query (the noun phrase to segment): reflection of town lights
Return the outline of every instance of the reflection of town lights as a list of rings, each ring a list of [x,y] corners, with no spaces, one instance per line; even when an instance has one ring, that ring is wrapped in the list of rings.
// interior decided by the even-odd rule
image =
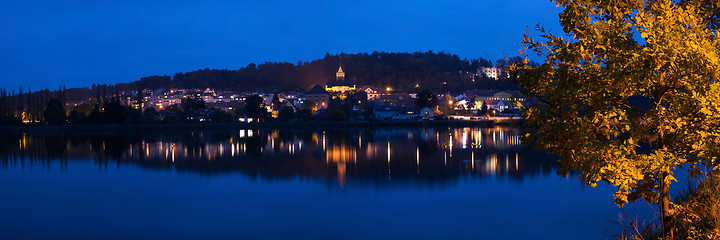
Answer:
[[[474,171],[474,163],[475,161],[474,156],[474,152],[471,152],[471,167]]]
[[[454,140],[452,137],[452,135],[450,135],[449,142],[449,147],[450,157],[452,157],[453,144],[453,140]]]
[[[485,162],[485,170],[488,174],[489,173],[494,176],[497,171],[497,154],[493,154],[489,156],[488,156],[486,161]]]
[[[505,169],[506,174],[508,171],[509,173],[509,157],[506,153]]]
[[[417,147],[416,150],[416,165],[420,166],[419,165],[419,147]]]
[[[326,163],[329,164],[330,162],[335,163],[337,168],[338,182],[342,188],[345,184],[347,172],[346,174],[347,163],[351,161],[356,162],[356,149],[342,145],[340,146],[331,146],[330,148],[326,153]]]
[[[467,145],[467,132],[465,131],[463,131],[462,136],[462,148],[465,149],[466,149]]]

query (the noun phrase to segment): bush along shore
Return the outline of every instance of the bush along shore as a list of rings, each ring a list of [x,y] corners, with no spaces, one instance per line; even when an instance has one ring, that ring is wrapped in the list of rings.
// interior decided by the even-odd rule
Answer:
[[[674,239],[715,240],[720,238],[720,178],[712,172],[709,175],[700,177],[697,181],[691,181],[686,189],[680,192],[675,198],[674,210],[675,214],[672,221],[674,229],[676,230]],[[653,223],[642,225],[635,225],[631,222],[628,229],[621,234],[613,237],[616,239],[630,239],[657,240],[668,239],[663,237],[663,229],[659,224]]]

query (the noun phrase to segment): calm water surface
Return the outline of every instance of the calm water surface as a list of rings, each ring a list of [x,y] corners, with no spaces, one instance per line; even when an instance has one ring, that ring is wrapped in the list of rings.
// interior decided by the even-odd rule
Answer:
[[[0,239],[605,239],[623,230],[616,222],[621,213],[612,202],[612,188],[603,185],[593,188],[583,186],[574,175],[564,177],[556,174],[557,166],[555,157],[521,147],[517,128],[387,129],[184,131],[158,134],[134,133],[109,135],[33,136],[3,136],[0,152]],[[648,210],[639,206],[625,210],[631,215],[648,216]]]

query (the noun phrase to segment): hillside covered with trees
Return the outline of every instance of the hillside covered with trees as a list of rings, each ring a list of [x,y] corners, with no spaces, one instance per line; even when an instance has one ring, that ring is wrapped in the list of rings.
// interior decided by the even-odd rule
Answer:
[[[255,90],[272,92],[285,91],[305,91],[317,84],[323,84],[328,80],[333,80],[341,61],[349,80],[355,80],[358,86],[371,85],[384,88],[389,87],[395,90],[412,92],[422,88],[437,91],[453,91],[457,89],[492,89],[515,90],[517,86],[506,81],[498,81],[481,76],[473,78],[467,73],[476,73],[478,67],[491,67],[494,63],[485,59],[461,59],[455,54],[429,52],[393,53],[381,52],[331,55],[327,53],[324,58],[306,62],[291,63],[283,62],[267,62],[259,64],[252,63],[238,70],[218,69],[202,69],[173,75],[149,76],[128,84],[116,84],[122,90],[173,88],[210,88],[226,90],[249,91]],[[503,67],[508,64],[506,60],[499,60],[493,65]],[[509,61],[519,61],[520,57],[514,57]]]

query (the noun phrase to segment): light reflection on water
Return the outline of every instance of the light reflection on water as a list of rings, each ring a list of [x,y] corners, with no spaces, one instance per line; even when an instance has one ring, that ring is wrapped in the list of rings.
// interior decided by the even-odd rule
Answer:
[[[136,164],[142,167],[208,174],[235,172],[268,178],[309,177],[317,180],[333,182],[340,187],[345,187],[349,181],[365,181],[369,179],[377,185],[393,185],[393,181],[408,182],[419,180],[431,183],[447,183],[461,176],[480,177],[506,176],[513,179],[521,179],[527,175],[553,174],[556,166],[554,158],[542,153],[522,148],[517,129],[501,127],[489,128],[362,129],[342,130],[269,130],[247,129],[228,131],[195,131],[138,135],[131,134],[111,135],[32,136],[26,135],[18,136],[17,141],[7,140],[3,147],[2,167],[44,167],[44,162],[57,161],[66,164],[68,159],[93,161],[100,166],[106,166],[112,162]]]
[[[516,128],[491,128],[448,128],[305,130],[300,129],[149,132],[95,135],[91,134],[1,136],[0,141],[0,189],[5,194],[0,199],[0,206],[13,206],[0,213],[0,230],[4,239],[107,239],[110,232],[118,239],[289,239],[421,239],[604,239],[620,231],[621,227],[611,221],[617,220],[619,211],[612,203],[612,189],[606,186],[586,190],[574,176],[558,177],[556,157],[522,147]],[[52,226],[37,232],[34,226]]]

